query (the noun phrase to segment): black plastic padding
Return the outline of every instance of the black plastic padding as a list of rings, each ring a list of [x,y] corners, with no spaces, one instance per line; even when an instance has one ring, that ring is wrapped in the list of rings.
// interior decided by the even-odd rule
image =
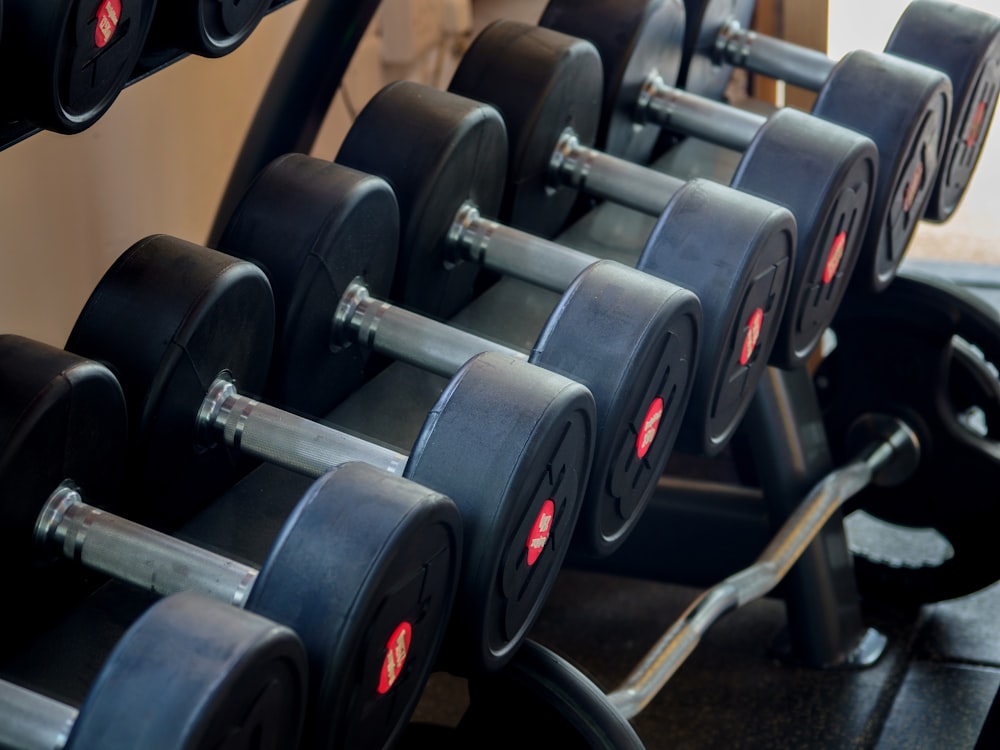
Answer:
[[[623,543],[639,521],[672,452],[693,389],[702,325],[701,305],[692,291],[612,261],[598,261],[580,274],[565,293],[548,320],[532,352],[531,362],[575,379],[592,390],[597,406],[597,441],[592,472],[573,543],[574,552],[605,558]]]
[[[462,576],[452,621],[443,649],[443,663],[449,671],[462,672],[497,669],[510,660],[541,611],[565,557],[580,511],[593,457],[596,411],[593,396],[584,386],[562,376],[494,351],[475,356],[458,372],[430,412],[407,463],[406,476],[451,497],[459,507],[464,524]],[[540,555],[529,565],[529,549],[539,530],[548,536]]]
[[[877,175],[878,155],[874,142],[859,133],[790,108],[780,109],[770,116],[747,149],[732,180],[732,186],[787,207],[796,219],[798,238],[788,304],[770,360],[772,364],[789,370],[804,366],[837,312],[859,257],[872,206]]]
[[[733,67],[727,64],[716,64],[714,49],[722,24],[735,20],[745,29],[750,28],[756,4],[755,0],[684,0],[686,15],[684,54],[677,86],[691,93],[713,99],[722,99],[732,77]]]
[[[925,210],[924,219],[939,222],[947,221],[957,208],[975,170],[991,124],[1000,92],[1000,18],[954,3],[915,0],[909,3],[898,20],[884,51],[940,70],[948,75],[953,87],[953,103],[946,148],[932,194]]]
[[[493,107],[410,81],[400,81],[388,85],[377,93],[357,116],[338,153],[336,162],[385,179],[396,194],[400,212],[401,244],[391,298],[406,307],[437,317],[450,317],[472,299],[479,270],[478,263],[457,262],[448,246],[448,233],[462,204],[471,200],[485,217],[496,217],[501,204],[507,161],[507,134],[502,118]]]
[[[256,28],[272,3],[268,0],[163,0],[158,4],[149,38],[150,44],[159,47],[173,48],[200,56],[215,58],[229,54],[240,46]]]
[[[787,209],[749,194],[708,181],[692,180],[676,193],[657,222],[636,267],[693,291],[701,301],[704,319],[701,354],[694,380],[694,389],[678,439],[678,446],[688,453],[716,456],[728,443],[745,414],[760,379],[768,365],[787,302],[795,257],[797,232],[794,218]]]
[[[571,128],[584,146],[595,143],[601,111],[603,72],[600,57],[591,43],[541,27],[501,19],[489,25],[476,38],[463,56],[449,86],[449,91],[496,106],[504,118],[509,140],[507,180],[499,219],[512,226],[545,237],[553,237],[564,228],[579,195],[575,187],[565,186],[550,177],[550,166],[560,137],[566,128]]]
[[[604,95],[600,128],[596,146],[609,153],[635,162],[645,162],[655,146],[659,133],[659,127],[636,127],[635,112],[641,90],[650,73],[656,71],[668,85],[676,83],[682,61],[684,32],[684,10],[681,0],[550,0],[539,21],[539,25],[590,41],[598,50],[604,66]]]
[[[389,747],[411,716],[438,655],[456,594],[462,553],[461,519],[453,501],[443,495],[365,464],[349,463],[337,466],[313,484],[286,521],[249,595],[247,608],[290,627],[303,639],[309,658],[309,697],[304,734],[305,745],[322,748]]]
[[[872,212],[859,261],[849,288],[861,293],[882,291],[892,280],[929,201],[945,145],[951,108],[952,87],[949,79],[942,73],[891,55],[854,51],[845,56],[833,69],[819,92],[812,111],[815,115],[860,132],[874,140],[879,152],[878,178]]]
[[[290,629],[238,608],[185,591],[158,601],[130,627],[107,659],[88,694],[66,742],[65,750],[135,750],[208,750],[212,748],[275,750],[297,746],[301,731],[306,693],[307,663],[302,643]]]
[[[138,489],[133,518],[155,526],[174,526],[234,482],[249,465],[220,443],[210,447],[197,435],[197,416],[203,400],[217,375],[228,371],[243,394],[256,395],[262,392],[271,356],[274,328],[274,301],[265,274],[256,265],[173,237],[158,234],[139,241],[119,257],[96,286],[71,331],[66,349],[106,364],[120,381],[128,402],[130,442],[128,483]]]
[[[219,251],[254,261],[265,271],[273,289],[276,310],[277,334],[265,397],[272,403],[309,414],[325,415],[365,381],[369,359],[367,347],[335,345],[331,339],[335,312],[346,287],[357,277],[362,277],[373,297],[388,297],[399,245],[399,219],[395,197],[385,180],[333,163],[297,153],[275,159],[254,181],[236,209],[218,245]]]

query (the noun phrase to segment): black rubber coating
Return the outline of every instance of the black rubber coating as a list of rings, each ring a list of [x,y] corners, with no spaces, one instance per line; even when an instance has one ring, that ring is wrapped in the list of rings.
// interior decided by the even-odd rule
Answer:
[[[531,362],[581,382],[593,393],[597,407],[597,438],[593,466],[573,544],[574,554],[604,557],[616,550],[627,538],[642,515],[671,454],[692,392],[702,327],[702,311],[698,299],[690,291],[612,261],[597,261],[582,272],[560,299],[532,351]]]
[[[718,64],[715,60],[714,49],[720,28],[729,21],[735,20],[745,29],[750,28],[756,3],[752,0],[685,0],[686,22],[684,55],[677,86],[690,93],[717,100],[722,99],[732,76],[733,66],[726,64]]]
[[[854,51],[845,56],[833,69],[819,92],[812,113],[865,134],[875,142],[879,152],[878,180],[871,215],[858,264],[849,288],[861,293],[882,291],[892,280],[929,201],[946,140],[952,93],[950,80],[942,73],[890,55]]]
[[[692,180],[674,195],[651,234],[636,267],[693,291],[702,303],[704,318],[703,343],[694,382],[694,389],[678,439],[678,446],[688,453],[716,456],[729,442],[752,400],[757,384],[768,365],[789,294],[795,256],[796,226],[790,211],[777,205],[708,181]]]
[[[447,670],[462,673],[497,670],[511,659],[539,615],[564,560],[580,510],[592,460],[595,435],[596,408],[591,393],[580,384],[499,353],[487,352],[472,358],[452,380],[428,416],[407,463],[405,476],[451,497],[458,505],[464,524],[462,575],[451,624],[442,649],[442,662]]]
[[[1000,318],[994,308],[972,293],[952,283],[904,270],[883,293],[846,304],[834,324],[838,344],[817,370],[815,378],[825,426],[836,461],[850,451],[847,441],[852,423],[869,413],[900,417],[918,436],[922,456],[915,474],[893,487],[869,487],[851,500],[851,509],[859,507],[878,518],[905,526],[935,529],[950,542],[955,554],[939,564],[897,565],[871,555],[858,556],[856,569],[862,591],[881,600],[921,604],[968,595],[1000,580],[1000,560],[996,553],[996,530],[1000,524],[1000,504],[996,503],[995,489],[1000,479],[1000,448],[996,421],[986,418],[983,432],[964,417],[969,407],[982,405],[986,414],[996,416],[1000,393],[995,364],[1000,363]],[[973,346],[960,348],[956,336]],[[968,387],[977,373],[980,382]]]
[[[946,147],[930,199],[922,218],[937,222],[947,221],[958,206],[975,170],[992,121],[1000,91],[1000,21],[997,17],[956,4],[915,0],[902,13],[886,46],[885,51],[943,71],[948,75],[953,87],[953,102]]]
[[[549,0],[538,25],[590,41],[599,50],[604,68],[604,94],[601,123],[596,145],[603,150],[631,161],[645,162],[655,146],[660,128],[636,128],[635,110],[642,87],[650,73],[656,70],[667,84],[676,84],[682,62],[684,31],[684,12],[679,0]]]
[[[563,129],[572,128],[582,144],[589,146],[595,142],[600,118],[603,75],[600,57],[592,44],[545,28],[500,19],[489,25],[478,35],[462,58],[449,86],[451,92],[495,106],[503,116],[509,141],[506,187],[498,219],[514,227],[545,237],[553,237],[563,229],[579,196],[578,190],[549,178],[550,165]]]
[[[569,662],[539,643],[528,640],[508,667],[500,673],[469,681],[470,705],[456,730],[465,747],[494,746],[539,748],[548,747],[575,750],[615,749],[620,750],[642,750],[646,747],[628,721],[596,684]]]
[[[467,199],[475,202],[484,216],[496,216],[500,208],[507,160],[507,135],[502,119],[492,106],[474,106],[465,98],[408,81],[399,81],[389,85],[378,92],[357,116],[340,149],[336,162],[385,179],[391,186],[399,203],[401,234],[400,254],[391,297],[395,302],[435,317],[450,317],[473,298],[479,265],[456,261],[448,246],[448,233],[461,206]]]
[[[118,383],[106,367],[56,348],[30,339],[8,334],[0,336],[0,475],[0,498],[4,499],[0,521],[0,566],[13,580],[25,577],[38,557],[32,534],[41,508],[64,480],[70,480],[95,498],[95,505],[113,511],[119,504],[127,445],[127,420],[124,396]]]
[[[277,332],[270,375],[264,394],[270,403],[310,414],[326,414],[365,382],[368,357],[365,347],[333,345],[331,338],[334,315],[344,290],[357,277],[362,276],[374,297],[388,297],[396,262],[399,239],[398,212],[394,195],[385,180],[299,153],[279,157],[258,175],[236,209],[218,244],[219,251],[256,262],[265,271],[273,289],[276,310]]]
[[[77,133],[89,127],[105,113],[125,86],[137,63],[149,33],[157,0],[5,0],[2,7],[4,32],[0,53],[0,66],[5,72],[3,112],[9,120],[23,120],[41,128],[65,134]]]
[[[129,410],[130,453],[127,482],[139,491],[129,517],[153,526],[175,526],[233,482],[250,464],[222,445],[200,446],[196,430],[198,410],[215,377],[228,371],[243,394],[259,394],[263,389],[273,344],[274,304],[267,278],[256,265],[164,234],[140,240],[117,259],[94,289],[68,338],[67,350],[106,364],[122,384]]]
[[[216,748],[275,750],[299,745],[306,692],[306,659],[300,639],[289,629],[246,611],[189,593],[181,593],[159,600],[128,629],[104,664],[81,709],[65,745],[66,750],[135,750],[208,750]]]
[[[804,366],[836,314],[861,252],[865,229],[869,221],[877,177],[878,153],[873,141],[860,134],[790,108],[782,108],[768,118],[745,153],[732,180],[731,186],[787,207],[795,217],[798,235],[788,303],[770,359],[771,364],[790,370]]]
[[[152,46],[171,48],[206,57],[217,58],[228,54],[240,46],[256,28],[271,4],[270,0],[162,0],[157,6],[149,41]]]
[[[286,625],[302,637],[309,659],[309,693],[303,737],[305,746],[321,748],[389,747],[409,720],[437,658],[456,593],[462,549],[461,519],[454,503],[445,496],[365,464],[351,463],[338,465],[313,484],[287,520],[257,578],[247,602],[247,609]]]

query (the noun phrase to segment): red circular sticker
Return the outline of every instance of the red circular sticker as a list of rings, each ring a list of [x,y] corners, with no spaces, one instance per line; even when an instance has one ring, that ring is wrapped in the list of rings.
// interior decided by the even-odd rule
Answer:
[[[110,40],[116,31],[121,15],[121,0],[100,0],[96,14],[95,44],[99,48],[103,48]]]
[[[986,101],[981,101],[978,105],[975,113],[970,123],[969,129],[965,141],[966,147],[970,149],[974,147],[979,139],[983,124],[984,124],[987,104]]]
[[[380,677],[378,689],[378,694],[385,694],[390,690],[400,675],[407,657],[412,637],[412,627],[410,623],[403,621],[395,630],[386,644],[386,652]]]
[[[532,566],[537,560],[546,544],[551,530],[554,513],[554,502],[550,499],[546,499],[533,525],[526,543],[528,565]]]
[[[759,341],[762,328],[764,314],[762,308],[756,308],[752,314],[747,324],[747,330],[742,349],[740,360],[740,365],[746,365],[750,359]]]
[[[653,400],[648,409],[636,439],[635,445],[638,458],[643,459],[654,440],[662,417],[664,406],[663,398],[658,397]]]
[[[823,279],[823,284],[829,284],[834,278],[842,260],[846,243],[846,231],[841,231],[834,239],[829,252],[824,270]]]
[[[903,209],[906,213],[910,211],[915,200],[921,184],[924,172],[924,165],[922,160],[919,160],[914,169],[910,182],[905,191],[903,199]]]

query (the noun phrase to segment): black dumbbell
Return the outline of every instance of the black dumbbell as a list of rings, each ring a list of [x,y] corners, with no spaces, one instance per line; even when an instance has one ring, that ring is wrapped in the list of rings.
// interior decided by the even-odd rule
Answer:
[[[269,274],[275,294],[279,324],[270,397],[292,409],[314,408],[327,380],[356,382],[365,357],[356,350],[373,350],[450,378],[478,352],[495,351],[571,377],[591,389],[597,406],[595,458],[574,538],[574,550],[585,555],[606,556],[624,541],[639,518],[671,453],[691,394],[702,314],[695,295],[674,285],[611,262],[594,263],[572,283],[528,354],[380,301],[390,282],[381,272],[370,278],[366,270],[393,258],[399,245],[399,213],[395,196],[385,180],[338,164],[292,153],[273,162],[256,179],[242,199],[218,245],[218,250],[254,261]],[[601,351],[586,350],[595,339],[603,342]]]
[[[846,56],[837,64],[810,50],[810,54],[825,60],[825,72],[813,88],[821,91],[811,114],[869,136],[878,148],[879,161],[873,206],[859,261],[860,272],[853,274],[850,287],[863,291],[881,291],[891,281],[930,198],[936,174],[944,152],[948,119],[951,111],[951,83],[945,74],[894,56],[857,51]],[[658,122],[671,117],[672,97],[658,98],[656,77],[668,84],[682,72],[665,66],[676,61],[676,40],[665,40],[664,60],[648,59],[645,80],[633,99],[606,99],[605,106],[621,107],[621,114],[605,111],[604,125],[609,129],[599,135],[598,144],[612,144],[628,138],[611,133],[611,128],[652,129],[650,136],[630,140],[631,151],[608,151],[633,160],[644,161],[657,138]],[[606,82],[614,91],[616,70],[627,51],[620,40],[608,39],[612,27],[600,24],[601,19],[616,12],[619,4],[605,0],[588,0],[584,3],[550,0],[539,24],[590,40],[598,49],[604,62]],[[714,111],[707,133],[730,147],[746,148],[764,121],[762,117],[747,116],[730,109]],[[656,28],[642,25],[639,12],[619,22],[635,45],[647,49],[651,43],[634,37],[656,32]],[[685,13],[681,0],[663,0],[656,4],[659,12]],[[739,24],[720,23],[720,51]],[[750,66],[750,50],[734,42],[732,48],[740,53],[739,64]],[[697,126],[705,125],[708,118],[695,116]],[[718,12],[706,11],[706,18],[716,19]],[[732,0],[721,0],[723,7],[731,8]]]
[[[337,162],[387,179],[399,200],[402,225],[401,256],[392,300],[438,317],[448,315],[451,303],[471,295],[476,271],[482,266],[563,294],[598,258],[484,218],[498,214],[507,164],[507,136],[503,121],[495,107],[404,80],[385,87],[360,111],[337,156]],[[744,414],[772,350],[789,289],[796,234],[793,216],[785,209],[748,194],[710,226],[693,208],[725,197],[730,189],[705,181],[678,196],[650,234],[638,266],[640,270],[695,291],[701,302],[705,321],[691,399],[677,442],[687,451],[712,455],[722,451]],[[597,340],[585,330],[577,332],[580,359],[600,357],[610,329]]]
[[[56,748],[67,750],[207,750],[211,748],[285,748],[299,746],[306,693],[307,662],[302,643],[293,631],[261,617],[190,593],[178,593],[156,602],[129,627],[107,658],[79,709],[4,679],[0,683],[0,746],[17,750]]]
[[[270,0],[173,0],[173,2],[159,2],[149,37],[149,43],[151,47],[182,51],[206,57],[215,58],[227,55],[241,45],[255,29],[271,5]]]
[[[156,0],[45,0],[6,0],[2,6],[4,32],[0,53],[0,66],[5,74],[3,116],[8,120],[21,120],[40,128],[66,134],[77,133],[89,127],[105,113],[128,82],[143,49],[152,21]]]
[[[658,217],[686,182],[592,148],[601,116],[602,62],[595,48],[588,42],[549,29],[508,21],[497,21],[480,33],[462,58],[448,90],[497,106],[504,118],[510,140],[508,179],[500,218],[519,228],[548,235],[562,226],[579,190]],[[798,234],[788,303],[770,359],[771,364],[786,368],[801,367],[818,344],[838,308],[858,257],[871,208],[877,171],[877,154],[874,144],[863,135],[787,108],[769,119],[747,114],[756,120],[732,186],[787,207],[795,217]],[[711,226],[740,197],[732,194],[730,202],[701,206],[702,222]],[[706,231],[705,264],[713,262]],[[720,253],[738,253],[735,247],[718,247]]]
[[[410,456],[240,395],[235,385],[253,394],[261,390],[270,361],[274,328],[274,302],[266,276],[256,265],[179,239],[158,235],[139,241],[118,258],[91,294],[68,339],[67,350],[108,365],[121,383],[129,406],[131,456],[129,486],[145,488],[137,520],[182,518],[231,482],[233,453],[279,465],[308,476],[318,476],[344,461],[359,460],[416,481],[455,500],[463,520],[463,555],[458,592],[445,644],[445,661],[455,670],[496,668],[511,656],[539,613],[564,558],[580,508],[593,453],[595,406],[588,389],[562,376],[491,352],[471,360],[451,381],[429,413]],[[543,545],[537,560],[529,545]]]
[[[194,591],[282,623],[301,636],[309,659],[309,688],[304,733],[310,745],[334,747],[362,744],[381,747],[407,723],[439,653],[457,588],[461,550],[461,521],[454,503],[442,494],[360,463],[340,464],[311,485],[295,506],[259,569],[130,521],[107,510],[122,502],[114,496],[103,509],[84,503],[89,490],[77,482],[116,471],[119,461],[114,455],[102,460],[89,456],[82,478],[70,472],[93,443],[105,450],[123,444],[127,426],[124,398],[111,372],[99,364],[32,340],[0,335],[0,382],[4,395],[1,421],[12,428],[0,449],[0,485],[4,490],[5,567],[26,567],[40,555],[64,558],[158,594]]]

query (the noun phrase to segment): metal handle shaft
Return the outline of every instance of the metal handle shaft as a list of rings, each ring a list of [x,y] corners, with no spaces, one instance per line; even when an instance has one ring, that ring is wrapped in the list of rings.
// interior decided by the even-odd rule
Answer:
[[[61,702],[6,681],[0,681],[0,715],[4,716],[0,724],[0,747],[22,750],[60,750],[65,746],[70,731],[78,715],[77,710]]]
[[[741,26],[737,21],[732,20],[720,27],[715,47],[716,63],[729,64],[744,68],[811,91],[820,91],[836,63],[824,53],[780,39],[758,34]]]

